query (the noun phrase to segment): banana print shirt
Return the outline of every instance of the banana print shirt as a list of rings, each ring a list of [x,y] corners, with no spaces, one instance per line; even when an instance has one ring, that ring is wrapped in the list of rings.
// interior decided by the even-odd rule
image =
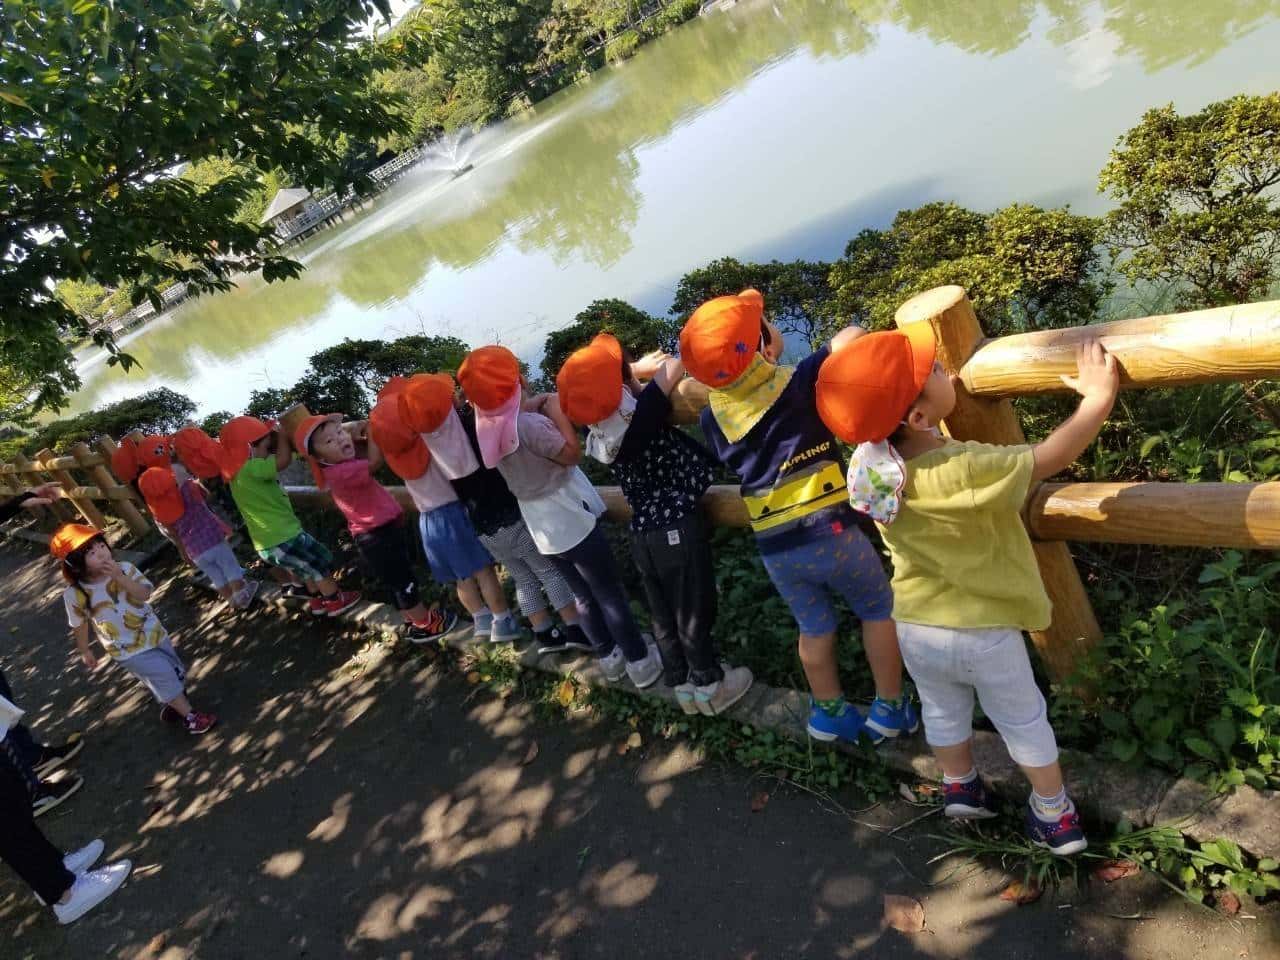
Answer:
[[[64,591],[63,597],[70,626],[74,629],[87,621],[92,623],[101,642],[112,659],[124,660],[157,646],[168,636],[149,603],[137,604],[111,579],[99,583],[68,586]],[[131,578],[149,587],[152,583],[130,563],[120,562],[121,570]]]

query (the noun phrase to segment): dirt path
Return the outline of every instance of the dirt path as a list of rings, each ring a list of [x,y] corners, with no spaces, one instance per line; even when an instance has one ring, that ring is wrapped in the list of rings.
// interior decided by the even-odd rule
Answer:
[[[982,869],[933,888],[955,865],[926,863],[940,848],[917,827],[890,838],[850,822],[799,791],[779,791],[755,814],[748,798],[761,786],[743,771],[704,764],[678,744],[656,743],[619,757],[620,731],[586,722],[539,722],[526,705],[488,698],[412,651],[361,672],[350,659],[358,644],[329,624],[263,612],[231,619],[181,581],[166,584],[157,605],[193,671],[193,700],[220,713],[218,732],[196,741],[160,724],[155,709],[120,670],[89,677],[72,657],[51,568],[39,556],[8,545],[0,553],[0,660],[36,731],[50,739],[83,728],[89,743],[77,766],[88,782],[76,797],[41,821],[51,839],[67,848],[103,835],[111,857],[130,856],[139,872],[103,909],[70,928],[59,928],[7,871],[0,868],[0,939],[3,957],[179,960],[295,957],[440,958],[587,958],[997,957],[1280,958],[1274,907],[1235,928],[1142,878],[1050,895],[1019,909],[995,898],[1007,879],[997,870]],[[913,895],[925,904],[927,930],[911,937],[880,929],[883,892]],[[864,815],[880,824],[906,820],[918,811],[898,803]],[[522,766],[531,741],[539,745],[537,758]]]

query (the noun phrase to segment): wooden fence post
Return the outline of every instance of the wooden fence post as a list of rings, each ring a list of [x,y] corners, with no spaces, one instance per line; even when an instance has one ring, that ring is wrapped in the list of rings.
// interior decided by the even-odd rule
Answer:
[[[40,473],[26,456],[19,452],[14,455],[18,491],[44,482]],[[65,504],[60,501],[54,501],[50,507],[55,519],[65,522],[73,520],[75,516],[74,512]]]
[[[127,495],[127,499],[119,501],[122,507],[127,504],[131,506],[142,522],[140,528],[135,528],[132,522],[126,517],[126,521],[132,530],[139,535],[145,535],[150,529],[150,525],[145,516],[138,511],[136,505],[143,502],[133,486],[116,477],[112,471],[113,480]],[[118,445],[113,439],[104,435],[97,443],[97,447],[107,464],[111,464]],[[142,437],[135,431],[127,436],[137,441]]]
[[[92,464],[88,462],[94,459],[92,452],[86,443],[80,441],[70,448],[71,453],[77,460],[81,467],[89,472],[104,498],[125,521],[132,533],[138,536],[145,536],[151,528],[148,522],[132,501],[132,490],[117,479],[105,463]],[[111,455],[100,445],[101,457],[109,464]]]
[[[72,503],[89,524],[100,530],[106,527],[106,519],[92,499],[78,495],[74,492],[81,486],[70,472],[65,470],[50,470],[49,472],[62,487],[67,499]],[[40,461],[52,461],[58,456],[50,449],[46,448],[36,453]]]
[[[1052,679],[1060,681],[1069,676],[1080,660],[1101,640],[1102,633],[1083,584],[1065,543],[1032,541],[1046,590],[1053,605],[1052,622],[1046,631],[1032,633],[1032,640]],[[922,293],[904,303],[894,317],[899,328],[913,322],[930,322],[938,344],[937,358],[949,374],[956,375],[983,341],[983,333],[963,287],[945,286]],[[977,398],[958,385],[956,408],[943,424],[953,438],[1005,445],[1025,443],[1025,437],[1010,402],[1006,399]]]

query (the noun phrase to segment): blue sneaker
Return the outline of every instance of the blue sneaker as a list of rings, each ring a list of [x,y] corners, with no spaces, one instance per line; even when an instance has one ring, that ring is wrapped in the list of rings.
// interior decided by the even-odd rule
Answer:
[[[811,709],[806,730],[811,738],[824,742],[841,740],[851,743],[857,743],[860,734],[864,731],[864,721],[857,709],[845,701],[841,713],[837,716],[831,716],[811,698]]]
[[[920,722],[918,713],[911,703],[909,698],[904,698],[902,707],[896,707],[877,697],[872,704],[865,721],[865,732],[873,744],[880,744],[886,739],[896,738],[902,734],[913,734],[918,730]]]
[[[1079,815],[1073,805],[1070,811],[1054,821],[1045,821],[1038,816],[1028,803],[1025,827],[1028,836],[1035,845],[1048,849],[1054,855],[1069,856],[1084,851],[1088,845],[1081,826]]]
[[[989,819],[998,816],[998,810],[994,800],[985,788],[980,777],[965,783],[943,783],[945,816],[956,819]]]

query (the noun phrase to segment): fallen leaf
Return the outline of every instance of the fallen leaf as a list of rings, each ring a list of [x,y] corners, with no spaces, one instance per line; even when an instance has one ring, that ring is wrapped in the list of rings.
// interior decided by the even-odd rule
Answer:
[[[1241,903],[1238,896],[1233,892],[1229,890],[1218,890],[1215,896],[1219,911],[1229,916],[1234,916],[1239,913],[1241,907]]]
[[[1092,874],[1096,879],[1109,883],[1137,874],[1140,870],[1138,864],[1129,860],[1106,860],[1099,866],[1093,869]]]
[[[572,680],[566,678],[558,685],[556,693],[556,700],[562,707],[567,708],[572,704],[575,694],[575,689]]]
[[[922,931],[925,925],[925,916],[923,907],[918,900],[911,897],[892,894],[883,894],[883,924],[904,933],[916,933]]]
[[[144,950],[144,956],[158,956],[163,951],[166,944],[166,934],[162,932],[157,934],[149,941]]]
[[[770,796],[767,791],[759,791],[752,795],[750,806],[752,812],[757,813],[762,811],[768,803]]]
[[[529,746],[524,756],[520,762],[520,765],[524,766],[529,764],[536,759],[539,753],[539,746],[537,741],[532,741]]]
[[[480,675],[478,671],[471,671],[466,676],[467,683],[474,684],[479,683]]]
[[[639,717],[633,714],[628,720],[628,725],[633,729],[637,729],[639,722]]]
[[[1014,880],[1000,893],[999,898],[1003,901],[1012,902],[1020,906],[1035,902],[1042,896],[1043,890],[1034,880],[1022,881]]]
[[[643,742],[641,736],[638,732],[634,732],[629,735],[626,742],[629,749],[637,749],[641,747]]]

